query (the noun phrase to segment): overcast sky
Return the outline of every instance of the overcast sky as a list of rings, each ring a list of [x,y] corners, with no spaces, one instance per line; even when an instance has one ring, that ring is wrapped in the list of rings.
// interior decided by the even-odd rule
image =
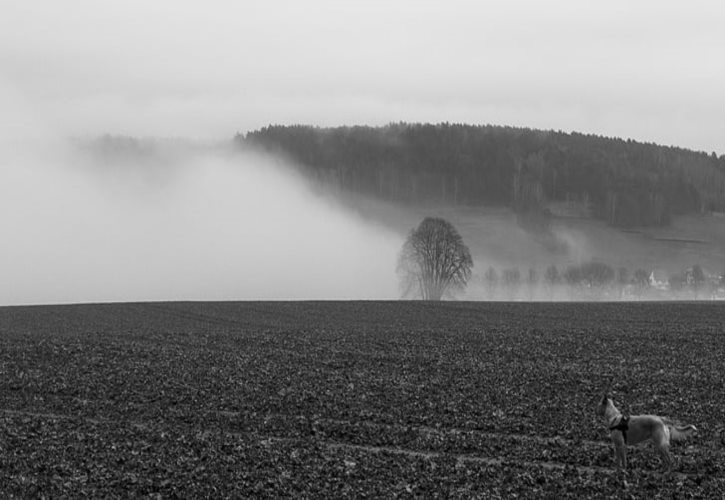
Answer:
[[[199,1],[0,0],[0,105],[13,122],[0,126],[0,132],[79,134],[114,133],[205,138],[224,138],[271,123],[350,124],[383,124],[393,121],[450,121],[515,125],[599,133],[725,153],[725,135],[721,129],[725,112],[725,6],[719,1],[449,1],[400,0],[392,1],[293,0]]]

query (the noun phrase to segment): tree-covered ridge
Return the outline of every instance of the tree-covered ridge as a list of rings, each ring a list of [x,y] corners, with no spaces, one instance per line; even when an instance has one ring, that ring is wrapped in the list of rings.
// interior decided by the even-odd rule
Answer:
[[[346,190],[370,194],[385,200],[414,203],[441,203],[453,205],[505,205],[525,214],[545,214],[558,202],[584,207],[593,216],[617,226],[656,225],[667,224],[672,215],[710,211],[725,211],[725,157],[677,148],[600,136],[487,125],[398,123],[380,127],[362,126],[327,128],[298,125],[290,126],[269,126],[236,138],[239,143],[283,154],[306,167],[318,179]]]

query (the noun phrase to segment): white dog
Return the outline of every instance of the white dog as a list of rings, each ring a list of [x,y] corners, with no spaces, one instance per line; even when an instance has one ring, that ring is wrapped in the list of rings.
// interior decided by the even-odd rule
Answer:
[[[643,415],[623,416],[615,406],[609,396],[605,394],[598,407],[598,414],[604,417],[606,423],[611,432],[611,438],[614,445],[616,458],[622,469],[626,469],[626,445],[635,445],[649,439],[653,442],[661,457],[668,472],[672,469],[673,460],[669,452],[670,441],[681,441],[686,439],[697,432],[696,427],[692,425],[680,426],[665,418],[653,415]]]

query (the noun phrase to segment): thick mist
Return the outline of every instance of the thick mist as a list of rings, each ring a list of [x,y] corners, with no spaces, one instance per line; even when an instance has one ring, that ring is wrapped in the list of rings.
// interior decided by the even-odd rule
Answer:
[[[222,147],[187,147],[175,142],[157,143],[141,157],[93,152],[84,147],[85,141],[67,142],[17,137],[3,142],[0,152],[0,232],[4,237],[0,250],[0,305],[110,301],[281,299],[357,299],[397,297],[395,262],[402,241],[400,236],[365,221],[318,195],[300,178],[276,159],[249,152],[241,153]]]
[[[723,44],[723,6],[698,0],[695,9],[649,1],[588,4],[564,0],[552,2],[362,2],[309,1],[114,2],[78,0],[71,5],[58,2],[4,2],[0,20],[0,304],[127,300],[337,298],[398,298],[395,262],[404,235],[435,209],[366,208],[364,220],[349,206],[323,198],[279,159],[171,140],[138,156],[89,153],[67,138],[112,134],[216,140],[272,124],[379,125],[398,121],[485,123],[593,133],[718,152],[725,150],[721,124],[725,108],[725,65],[717,64]],[[461,299],[540,297],[540,293],[491,292],[479,281],[488,267],[539,271],[594,260],[620,266],[677,273],[699,262],[712,274],[723,271],[725,227],[710,237],[708,224],[683,224],[676,231],[637,236],[618,234],[587,222],[562,224],[552,229],[554,246],[517,229],[512,214],[442,213],[457,226],[476,256],[475,281]],[[711,246],[659,241],[682,236],[713,241]]]

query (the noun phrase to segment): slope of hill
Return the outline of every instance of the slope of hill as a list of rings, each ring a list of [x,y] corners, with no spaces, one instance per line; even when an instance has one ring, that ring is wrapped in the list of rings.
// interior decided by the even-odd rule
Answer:
[[[561,270],[568,266],[593,261],[605,263],[615,269],[626,268],[631,275],[636,270],[657,271],[666,278],[680,273],[696,264],[701,266],[707,275],[719,275],[725,271],[725,217],[714,215],[685,215],[674,217],[670,225],[666,227],[639,228],[635,230],[612,227],[600,220],[577,217],[553,217],[546,228],[524,228],[518,222],[519,216],[511,209],[491,207],[409,206],[384,202],[368,198],[355,196],[347,198],[347,208],[365,217],[386,225],[404,235],[427,216],[443,217],[455,225],[471,250],[474,260],[474,277],[481,279],[489,266],[499,271],[508,268],[518,268],[523,276],[532,268],[541,277],[548,266],[555,265]]]
[[[599,136],[495,126],[479,126],[456,124],[399,124],[381,127],[352,127],[322,128],[306,126],[272,126],[237,137],[238,144],[283,155],[306,169],[309,175],[323,183],[383,200],[416,205],[431,203],[447,206],[494,206],[511,208],[520,214],[546,214],[563,204],[581,208],[586,214],[618,227],[669,225],[673,216],[725,210],[725,156]]]

